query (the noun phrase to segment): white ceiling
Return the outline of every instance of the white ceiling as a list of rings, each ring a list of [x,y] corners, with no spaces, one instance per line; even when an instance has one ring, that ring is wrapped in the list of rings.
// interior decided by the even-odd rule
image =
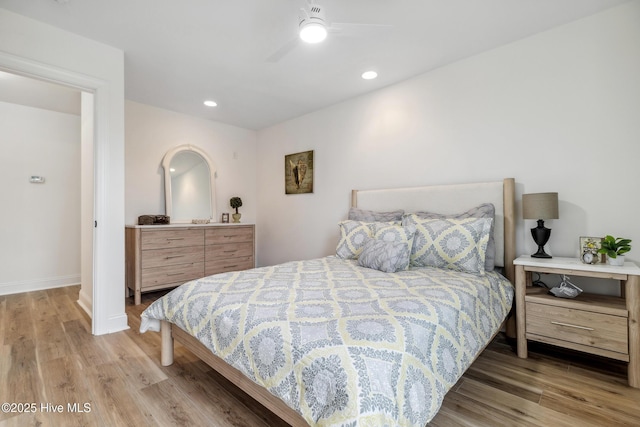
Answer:
[[[331,34],[324,43],[317,45],[298,45],[278,61],[272,62],[267,59],[296,36],[298,10],[307,4],[305,0],[171,0],[0,0],[0,7],[47,23],[118,48],[125,52],[125,97],[131,100],[250,129],[260,129],[411,77],[455,61],[589,15],[625,2],[619,0],[322,0],[329,22],[384,24],[393,26],[387,30],[373,27],[360,31]],[[380,74],[376,80],[366,81],[359,76],[367,69],[375,69]],[[202,106],[205,99],[214,99],[220,105],[213,109]]]

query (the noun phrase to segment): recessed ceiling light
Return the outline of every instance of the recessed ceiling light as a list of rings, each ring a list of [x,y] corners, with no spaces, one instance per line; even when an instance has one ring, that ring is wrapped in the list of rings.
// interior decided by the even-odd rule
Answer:
[[[373,71],[367,71],[362,74],[362,78],[368,80],[374,79],[378,76],[377,72]]]
[[[170,168],[170,172],[175,172],[175,168]]]
[[[204,100],[204,105],[210,107],[216,107],[217,105],[218,104],[214,101],[210,100],[206,100],[205,102]]]

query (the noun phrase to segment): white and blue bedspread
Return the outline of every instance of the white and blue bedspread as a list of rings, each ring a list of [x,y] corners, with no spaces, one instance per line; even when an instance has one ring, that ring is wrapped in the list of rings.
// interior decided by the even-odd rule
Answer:
[[[142,314],[141,332],[158,328],[159,320],[168,320],[194,336],[214,353],[277,396],[299,413],[312,426],[423,426],[435,416],[447,391],[452,387],[496,332],[509,312],[513,298],[513,288],[507,280],[493,272],[481,276],[427,267],[389,274],[358,266],[356,261],[328,257],[206,277],[180,286],[148,307]]]

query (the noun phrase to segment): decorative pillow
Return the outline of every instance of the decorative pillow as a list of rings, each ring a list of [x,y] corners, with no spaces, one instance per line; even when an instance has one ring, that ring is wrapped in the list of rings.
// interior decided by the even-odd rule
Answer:
[[[367,240],[373,237],[374,231],[373,227],[374,223],[363,222],[359,221],[346,220],[339,223],[341,237],[337,246],[336,253],[337,257],[344,259],[357,259],[361,252],[363,247]]]
[[[495,206],[491,203],[485,203],[471,209],[463,213],[448,215],[422,211],[414,213],[420,218],[427,219],[440,219],[451,218],[455,219],[472,218],[489,218],[493,220],[492,222],[485,260],[485,271],[493,271],[495,267],[496,247],[494,236],[495,218]]]
[[[389,222],[396,221],[400,222],[404,213],[404,210],[399,210],[387,212],[380,212],[369,210],[365,210],[351,207],[349,211],[348,219],[352,220],[370,222]]]
[[[406,226],[384,223],[374,223],[373,227],[374,233],[373,237],[377,240],[382,240],[388,242],[401,243],[407,246],[408,251],[411,252],[415,233],[416,231],[416,227],[412,225]]]
[[[370,238],[364,245],[361,253],[358,259],[358,265],[365,267],[370,268],[389,273],[405,270],[408,268],[410,260],[410,251],[405,243],[401,242],[380,240]]]
[[[407,224],[416,226],[416,230],[411,255],[411,266],[421,267],[428,266],[450,269],[483,275],[485,271],[485,263],[486,249],[493,220],[489,218],[443,219],[423,219],[413,214],[405,217]]]

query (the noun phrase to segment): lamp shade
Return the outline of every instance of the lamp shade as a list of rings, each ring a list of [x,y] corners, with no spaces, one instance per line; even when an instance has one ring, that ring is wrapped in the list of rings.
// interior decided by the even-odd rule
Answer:
[[[550,219],[559,219],[558,202],[558,193],[554,192],[550,192],[548,193],[539,193],[523,194],[523,219],[530,219],[541,220]]]

